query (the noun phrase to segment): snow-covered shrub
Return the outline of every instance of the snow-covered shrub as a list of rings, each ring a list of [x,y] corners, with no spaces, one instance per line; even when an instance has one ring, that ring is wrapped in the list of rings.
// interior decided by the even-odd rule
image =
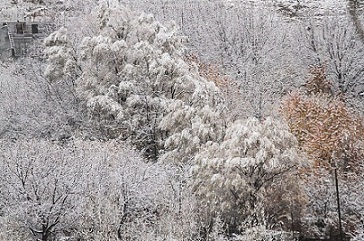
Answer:
[[[304,179],[302,188],[307,197],[307,202],[304,214],[301,221],[301,234],[303,237],[318,238],[323,237],[330,238],[334,238],[339,235],[339,222],[337,200],[336,184],[334,171],[318,167],[307,169],[303,175]],[[342,169],[337,169],[338,184],[341,216],[342,224],[342,228],[345,238],[358,236],[363,228],[364,206],[362,201],[364,197],[362,191],[363,183],[363,172],[355,173]]]
[[[239,235],[237,235],[231,240],[234,241],[290,241],[295,240],[292,233],[287,233],[287,232],[271,230],[268,229],[263,225],[253,227],[249,228]]]

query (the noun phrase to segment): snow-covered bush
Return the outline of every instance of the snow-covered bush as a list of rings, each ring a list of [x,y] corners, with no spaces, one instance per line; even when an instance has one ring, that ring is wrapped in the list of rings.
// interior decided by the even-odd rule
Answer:
[[[269,230],[263,225],[253,227],[249,228],[239,235],[237,235],[231,240],[234,241],[290,241],[295,240],[292,233],[290,233],[279,231]]]

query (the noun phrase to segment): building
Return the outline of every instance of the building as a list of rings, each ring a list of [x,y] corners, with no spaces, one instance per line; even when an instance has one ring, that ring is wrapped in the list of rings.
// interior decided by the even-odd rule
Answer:
[[[0,58],[15,57],[25,56],[32,55],[38,55],[41,53],[40,46],[39,42],[47,36],[47,24],[35,22],[22,22],[19,21],[15,22],[0,22],[1,26],[0,33]]]

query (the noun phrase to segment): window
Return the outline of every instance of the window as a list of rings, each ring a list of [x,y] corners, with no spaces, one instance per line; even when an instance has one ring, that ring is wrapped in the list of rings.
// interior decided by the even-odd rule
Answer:
[[[32,34],[38,34],[39,32],[38,28],[38,24],[32,24]]]
[[[24,32],[24,27],[25,27],[23,23],[18,21],[16,24],[17,35],[18,34],[23,34]]]

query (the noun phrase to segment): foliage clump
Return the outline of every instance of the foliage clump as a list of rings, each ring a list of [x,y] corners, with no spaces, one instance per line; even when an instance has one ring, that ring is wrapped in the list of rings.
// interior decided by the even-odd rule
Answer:
[[[198,69],[199,75],[205,79],[214,83],[219,89],[224,99],[225,104],[229,110],[227,117],[231,123],[232,122],[240,118],[244,117],[247,111],[247,106],[244,100],[244,97],[242,89],[238,81],[229,76],[223,71],[221,67],[215,64],[203,62],[200,58],[195,55],[188,55],[186,58],[187,63],[190,63],[191,66],[196,66]]]
[[[269,201],[271,193],[269,190],[271,185],[278,182],[282,178],[284,173],[294,173],[300,159],[297,152],[297,142],[294,136],[289,132],[288,127],[276,120],[269,118],[261,122],[253,117],[244,121],[241,120],[237,121],[227,128],[225,139],[220,144],[216,143],[209,143],[208,147],[196,156],[195,160],[196,164],[193,170],[193,175],[195,192],[201,201],[201,207],[212,217],[219,216],[228,227],[229,232],[239,232],[239,230],[259,225],[266,224],[268,209],[262,206],[265,200]],[[290,212],[289,207],[282,212]]]
[[[290,94],[283,100],[281,110],[284,117],[287,121],[293,134],[297,137],[300,145],[304,151],[308,153],[318,166],[328,167],[337,165],[339,160],[341,166],[346,167],[349,165],[354,166],[364,157],[364,152],[362,145],[364,131],[363,118],[351,110],[346,104],[342,96],[343,95],[333,94],[332,86],[329,80],[327,80],[324,74],[324,69],[316,67],[312,73],[313,77],[306,84],[306,93],[297,91]]]

